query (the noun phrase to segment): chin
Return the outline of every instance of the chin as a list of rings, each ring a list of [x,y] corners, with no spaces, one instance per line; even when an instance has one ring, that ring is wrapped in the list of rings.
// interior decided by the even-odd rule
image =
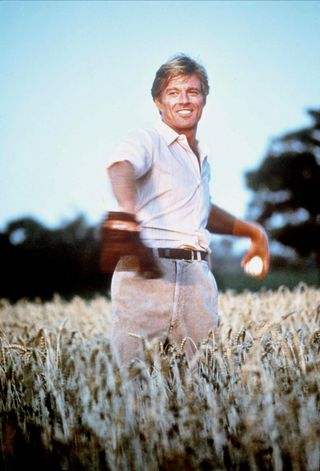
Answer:
[[[191,130],[196,128],[197,124],[198,123],[185,123],[181,124],[179,123],[176,127],[181,129],[182,130]]]
[[[181,120],[176,122],[175,125],[184,128],[190,128],[196,126],[196,125],[198,121],[192,120]]]

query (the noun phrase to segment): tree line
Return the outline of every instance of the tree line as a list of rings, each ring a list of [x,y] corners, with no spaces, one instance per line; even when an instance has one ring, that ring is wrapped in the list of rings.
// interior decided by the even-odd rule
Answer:
[[[100,233],[98,227],[87,225],[84,215],[80,215],[70,222],[57,229],[49,229],[33,218],[27,217],[10,222],[0,236],[1,276],[0,295],[13,301],[23,297],[49,299],[56,293],[68,298],[76,294],[84,296],[98,292],[107,294],[110,287],[110,278],[101,272],[99,266],[100,244]]]
[[[285,134],[273,139],[265,157],[257,169],[246,173],[246,184],[253,193],[252,201],[249,206],[249,215],[254,219],[265,226],[271,238],[284,246],[291,247],[299,256],[312,258],[320,270],[320,108],[307,111],[312,120],[311,125]]]

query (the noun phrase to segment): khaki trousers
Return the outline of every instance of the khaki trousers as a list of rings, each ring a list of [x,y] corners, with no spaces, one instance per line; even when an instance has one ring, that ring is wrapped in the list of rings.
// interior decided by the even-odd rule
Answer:
[[[157,339],[164,343],[167,339],[175,345],[180,346],[183,339],[187,339],[185,345],[185,350],[189,359],[195,352],[194,344],[198,344],[207,337],[210,331],[216,331],[219,325],[218,302],[218,292],[216,282],[206,261],[192,261],[165,259],[161,258],[159,262],[164,274],[163,278],[157,279],[144,279],[132,268],[134,257],[122,257],[119,262],[113,275],[111,287],[112,313],[112,343],[115,354],[120,364],[128,364],[133,360],[141,357],[141,339],[128,334],[133,334],[151,341]]]

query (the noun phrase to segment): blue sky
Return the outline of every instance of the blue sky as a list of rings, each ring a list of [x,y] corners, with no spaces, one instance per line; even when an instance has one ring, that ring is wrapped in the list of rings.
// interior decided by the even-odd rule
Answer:
[[[209,145],[212,171],[212,195],[215,202],[239,217],[244,217],[251,195],[245,187],[244,172],[256,167],[264,156],[271,139],[285,132],[311,123],[305,109],[319,106],[320,84],[320,2],[308,1],[134,1],[126,1],[0,2],[0,199],[0,228],[11,220],[28,215],[49,226],[57,226],[82,212],[91,224],[98,222],[106,211],[113,208],[114,202],[104,169],[107,156],[129,129],[144,126],[151,126],[159,119],[149,91],[157,68],[176,52],[184,52],[201,61],[208,70],[211,91],[199,129],[199,136]]]

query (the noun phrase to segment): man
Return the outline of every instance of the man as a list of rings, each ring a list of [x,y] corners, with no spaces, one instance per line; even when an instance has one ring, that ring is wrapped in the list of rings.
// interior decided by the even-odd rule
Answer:
[[[136,254],[131,248],[127,256],[121,257],[113,275],[111,290],[113,323],[112,341],[120,362],[126,364],[140,355],[141,337],[180,345],[184,339],[186,354],[190,357],[201,340],[205,339],[210,331],[217,331],[220,319],[218,311],[218,292],[214,277],[208,265],[210,232],[249,238],[252,244],[242,261],[243,265],[255,256],[261,257],[263,264],[261,279],[266,275],[269,265],[268,237],[262,227],[236,218],[211,202],[209,190],[210,170],[206,151],[197,139],[197,127],[203,111],[209,91],[208,79],[204,67],[186,55],[180,54],[162,65],[157,72],[151,92],[161,117],[160,122],[152,129],[138,129],[131,132],[115,150],[107,167],[113,191],[121,212],[114,213],[114,221],[107,224],[112,234],[122,234],[118,242],[124,234],[129,238],[134,235],[138,242]],[[162,276],[158,277],[157,270],[148,277],[139,266],[139,258],[145,258],[147,253],[150,257],[151,268],[160,267]],[[123,256],[127,252],[123,242]]]

